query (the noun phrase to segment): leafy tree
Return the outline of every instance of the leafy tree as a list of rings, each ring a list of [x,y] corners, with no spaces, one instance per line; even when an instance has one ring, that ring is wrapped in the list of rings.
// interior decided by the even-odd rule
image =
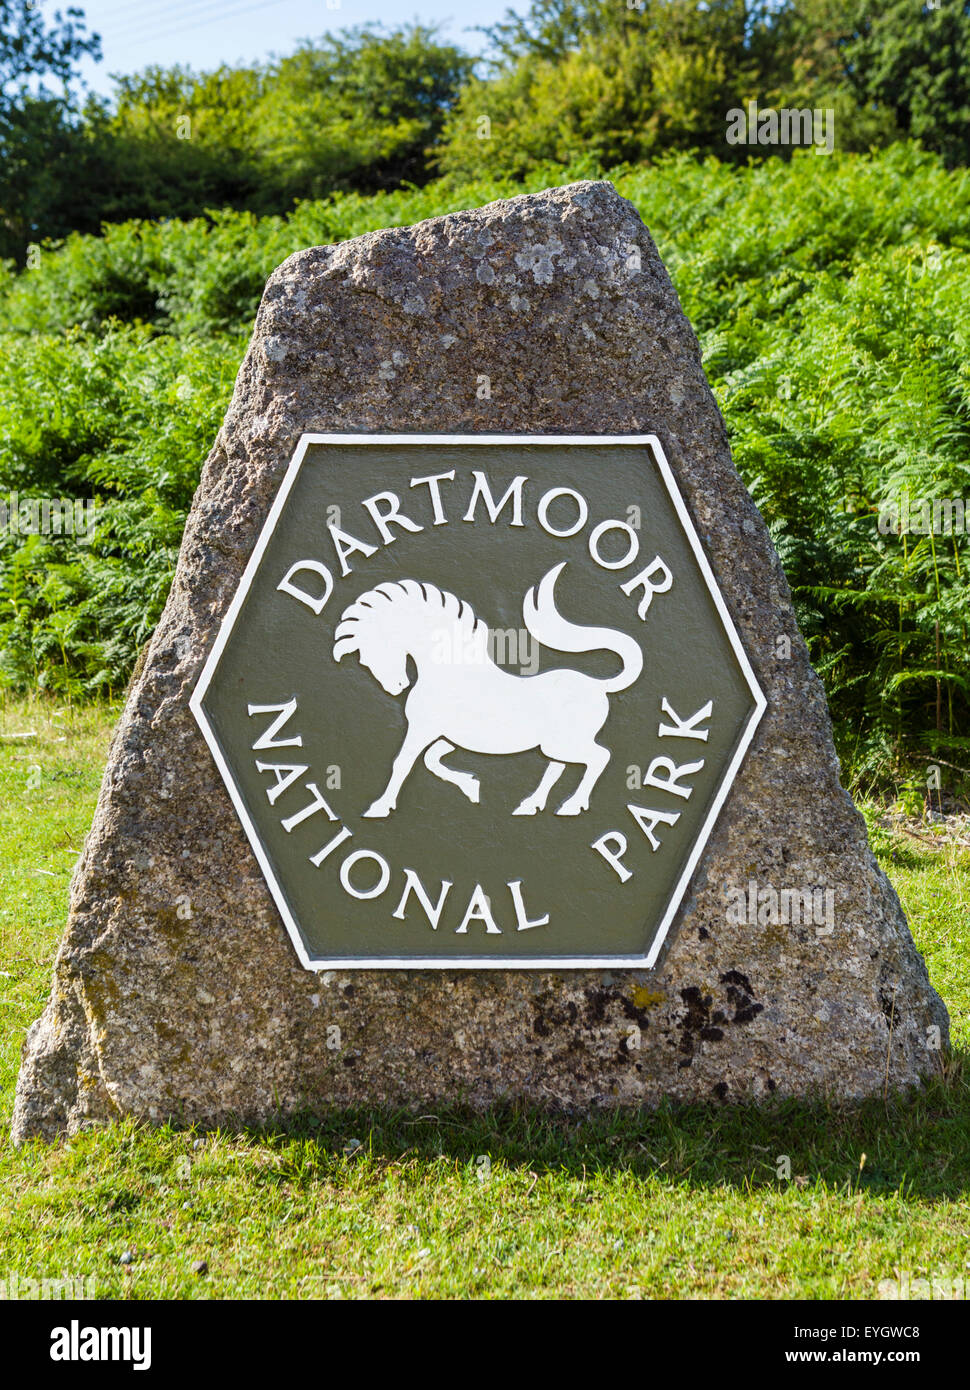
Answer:
[[[153,65],[135,75],[115,78],[114,130],[130,137],[200,139],[230,149],[244,150],[252,147],[258,123],[258,106],[264,92],[265,78],[262,68],[222,65],[208,73],[197,73],[187,66],[168,68]]]
[[[117,80],[113,101],[90,97],[73,141],[71,191],[74,221],[64,225],[50,206],[44,230],[56,238],[72,228],[96,231],[102,222],[192,216],[222,207],[266,213],[285,210],[295,199],[323,196],[337,190],[369,191],[427,177],[427,148],[434,142],[473,60],[455,47],[437,42],[434,29],[417,25],[389,33],[375,26],[352,29],[300,47],[294,55],[263,66],[222,66],[211,72],[153,66]]]
[[[522,16],[509,11],[503,21],[484,30],[491,40],[491,80],[470,83],[449,125],[439,164],[445,171],[466,176],[479,167],[520,173],[545,159],[575,158],[583,150],[600,163],[650,158],[666,148],[697,148],[731,160],[759,153],[749,147],[724,147],[725,111],[753,97],[764,105],[833,108],[839,148],[863,150],[909,136],[942,153],[950,165],[970,160],[970,0],[741,0],[709,4],[692,0],[534,0]],[[481,116],[488,116],[497,141],[484,145]]]
[[[473,64],[458,48],[437,42],[435,29],[415,25],[388,33],[377,26],[364,26],[301,45],[293,55],[256,67],[221,67],[209,73],[155,67],[119,81],[113,104],[90,105],[85,118],[96,137],[105,167],[105,213],[110,217],[186,216],[213,207],[231,206],[265,212],[285,209],[296,198],[323,196],[338,189],[373,190],[426,176],[426,150],[437,138],[449,108]]]
[[[76,74],[77,61],[85,54],[100,58],[99,36],[87,33],[80,10],[57,11],[49,23],[33,0],[0,0],[0,258],[22,257],[31,239],[65,230],[67,192],[77,175],[74,158],[77,142],[75,115],[66,87]],[[52,93],[43,83],[50,76],[64,88],[60,95]]]
[[[906,138],[918,138],[925,147],[942,153],[949,164],[966,163],[970,154],[970,4],[965,0],[800,0],[785,0],[764,17],[751,48],[759,83],[749,92],[764,104],[834,108],[839,149],[860,151]]]
[[[71,120],[71,105],[61,98],[23,94],[17,102],[0,109],[0,259],[10,258],[22,261],[30,243],[46,236],[57,236],[79,224],[83,230],[96,230],[79,217],[76,203],[70,196],[77,176],[78,132]]]
[[[75,8],[55,12],[51,24],[46,21],[36,0],[0,0],[0,107],[7,106],[24,83],[32,77],[50,75],[66,85],[75,76],[77,61],[84,55],[101,57],[100,38],[95,34],[87,34],[82,11]]]
[[[951,166],[970,162],[970,0],[936,0],[930,5],[913,0],[870,0],[865,9],[856,10],[851,28],[840,44],[846,81],[861,107],[890,110],[901,134],[919,139],[927,148],[940,152]]]
[[[480,26],[479,31],[484,33],[490,41],[493,64],[514,63],[521,58],[529,57],[555,62],[581,46],[588,39],[601,37],[606,33],[623,29],[624,7],[609,0],[532,0],[525,16],[507,9],[504,19],[491,26]]]
[[[84,110],[87,167],[86,200],[97,212],[97,221],[117,221],[132,217],[190,217],[209,207],[248,207],[262,197],[262,180],[254,147],[264,84],[262,69],[222,66],[210,73],[197,73],[187,67],[164,68],[153,66],[136,75],[118,79],[113,102],[91,98]]]
[[[257,150],[264,173],[284,203],[297,196],[318,196],[341,187],[369,191],[427,177],[427,150],[438,138],[449,110],[473,66],[473,60],[456,47],[436,41],[436,29],[415,24],[388,34],[379,27],[360,27],[323,38],[317,45],[303,45],[295,54],[276,63],[267,72],[258,117]]]
[[[495,77],[470,81],[447,124],[438,163],[445,172],[468,177],[480,168],[520,175],[545,161],[569,161],[584,155],[602,167],[649,158],[666,149],[714,148],[727,158],[733,152],[725,143],[725,114],[737,101],[751,67],[750,44],[757,17],[742,0],[642,0],[638,9],[601,0],[578,5],[567,0],[537,0],[524,18],[511,17],[488,31],[498,54]]]

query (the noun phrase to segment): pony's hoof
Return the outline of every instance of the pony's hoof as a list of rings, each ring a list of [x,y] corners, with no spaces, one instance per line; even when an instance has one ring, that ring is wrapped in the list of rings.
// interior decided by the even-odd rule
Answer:
[[[463,774],[460,781],[455,778],[455,783],[464,796],[470,801],[475,804],[479,803],[480,797],[480,782],[478,778],[472,775],[465,775]]]
[[[538,808],[536,804],[530,801],[524,801],[513,811],[513,815],[519,816],[522,815],[533,815],[537,814]]]
[[[558,809],[556,814],[560,816],[573,816],[581,814],[588,809],[588,805],[571,798],[566,801]]]
[[[362,813],[362,818],[385,818],[389,816],[394,807],[392,804],[384,801],[378,800],[373,803],[367,810]]]

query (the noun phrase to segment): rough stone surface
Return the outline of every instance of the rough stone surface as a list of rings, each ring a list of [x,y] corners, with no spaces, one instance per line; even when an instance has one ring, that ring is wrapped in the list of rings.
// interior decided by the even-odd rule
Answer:
[[[916,951],[895,893],[870,854],[863,821],[841,788],[823,692],[796,627],[787,584],[761,518],[738,477],[695,340],[650,236],[633,208],[606,183],[580,183],[294,255],[270,277],[229,410],[195,498],[170,599],[118,727],[94,824],[73,884],[70,919],[56,962],[51,1000],[26,1040],[14,1120],[14,1137],[48,1136],[126,1115],[211,1124],[355,1102],[488,1102],[511,1097],[570,1107],[824,1092],[853,1098],[911,1085],[940,1067],[926,1031],[938,1025],[946,1047],[948,1018]],[[769,705],[686,899],[671,949],[656,972],[355,971],[316,975],[300,967],[187,702],[301,432],[659,433]],[[835,929],[733,925],[726,918],[726,888],[752,880],[786,885],[819,882],[837,887]],[[791,659],[776,660],[776,636],[791,636]],[[327,1024],[340,1025],[341,1049],[327,1049]],[[476,398],[479,374],[491,377],[491,400]],[[640,1027],[639,1049],[626,1046],[632,1023]]]

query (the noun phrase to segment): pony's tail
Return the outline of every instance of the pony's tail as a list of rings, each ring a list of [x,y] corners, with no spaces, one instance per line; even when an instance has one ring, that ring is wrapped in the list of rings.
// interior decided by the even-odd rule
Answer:
[[[523,601],[523,615],[526,627],[535,639],[545,646],[562,652],[577,653],[604,649],[614,652],[623,661],[623,668],[617,675],[599,682],[608,694],[621,691],[632,685],[640,675],[643,667],[643,656],[639,644],[625,633],[606,628],[578,626],[564,619],[557,610],[554,595],[555,582],[566,564],[562,562],[547,573],[536,587],[530,588]]]

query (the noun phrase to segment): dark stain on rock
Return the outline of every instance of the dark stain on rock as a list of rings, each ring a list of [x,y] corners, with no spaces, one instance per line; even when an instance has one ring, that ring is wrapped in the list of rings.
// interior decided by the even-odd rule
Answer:
[[[624,1018],[638,1024],[641,1029],[646,1029],[649,1025],[649,1015],[647,1010],[637,1006],[629,996],[621,991],[591,988],[585,991],[586,1007],[586,1023],[590,1026],[602,1024],[608,1021],[611,1014],[615,1014],[618,1009]],[[570,1006],[575,1012],[575,1005]]]
[[[680,1025],[682,1037],[678,1048],[690,1059],[694,1056],[695,1040],[709,1025],[712,999],[711,995],[702,995],[700,989],[694,985],[681,990],[680,994],[686,1007],[686,1013]],[[681,1065],[690,1065],[688,1062]]]
[[[753,1020],[763,1009],[763,1005],[753,1000],[753,990],[747,976],[736,970],[732,970],[723,974],[720,978],[722,984],[726,985],[727,999],[734,1009],[734,1015],[729,1021],[734,1024],[744,1024]]]
[[[625,994],[620,994],[616,996],[625,1017],[629,1020],[637,1023],[641,1030],[646,1030],[649,1026],[649,1016],[647,1010],[639,1007]]]
[[[730,1016],[722,1009],[712,1010],[712,996],[693,986],[682,989],[680,993],[687,1011],[679,1024],[681,1033],[679,1049],[687,1059],[681,1066],[689,1065],[695,1053],[698,1041],[717,1042],[724,1040],[724,1025],[746,1024],[763,1011],[763,1005],[754,1001],[750,981],[739,971],[731,970],[721,976],[720,981],[726,988],[727,999],[734,1013]]]
[[[754,992],[747,976],[733,968],[720,976],[720,983],[727,985],[733,985],[741,987],[748,995],[753,996]]]
[[[549,1036],[553,1028],[574,1025],[578,1017],[579,1012],[577,1006],[573,1001],[569,1001],[565,1007],[561,1009],[550,1007],[538,1010],[533,1022],[533,1031],[543,1037]]]
[[[605,1021],[607,1004],[615,997],[609,990],[591,988],[585,991],[585,996],[587,1003],[587,1022],[592,1025]]]

